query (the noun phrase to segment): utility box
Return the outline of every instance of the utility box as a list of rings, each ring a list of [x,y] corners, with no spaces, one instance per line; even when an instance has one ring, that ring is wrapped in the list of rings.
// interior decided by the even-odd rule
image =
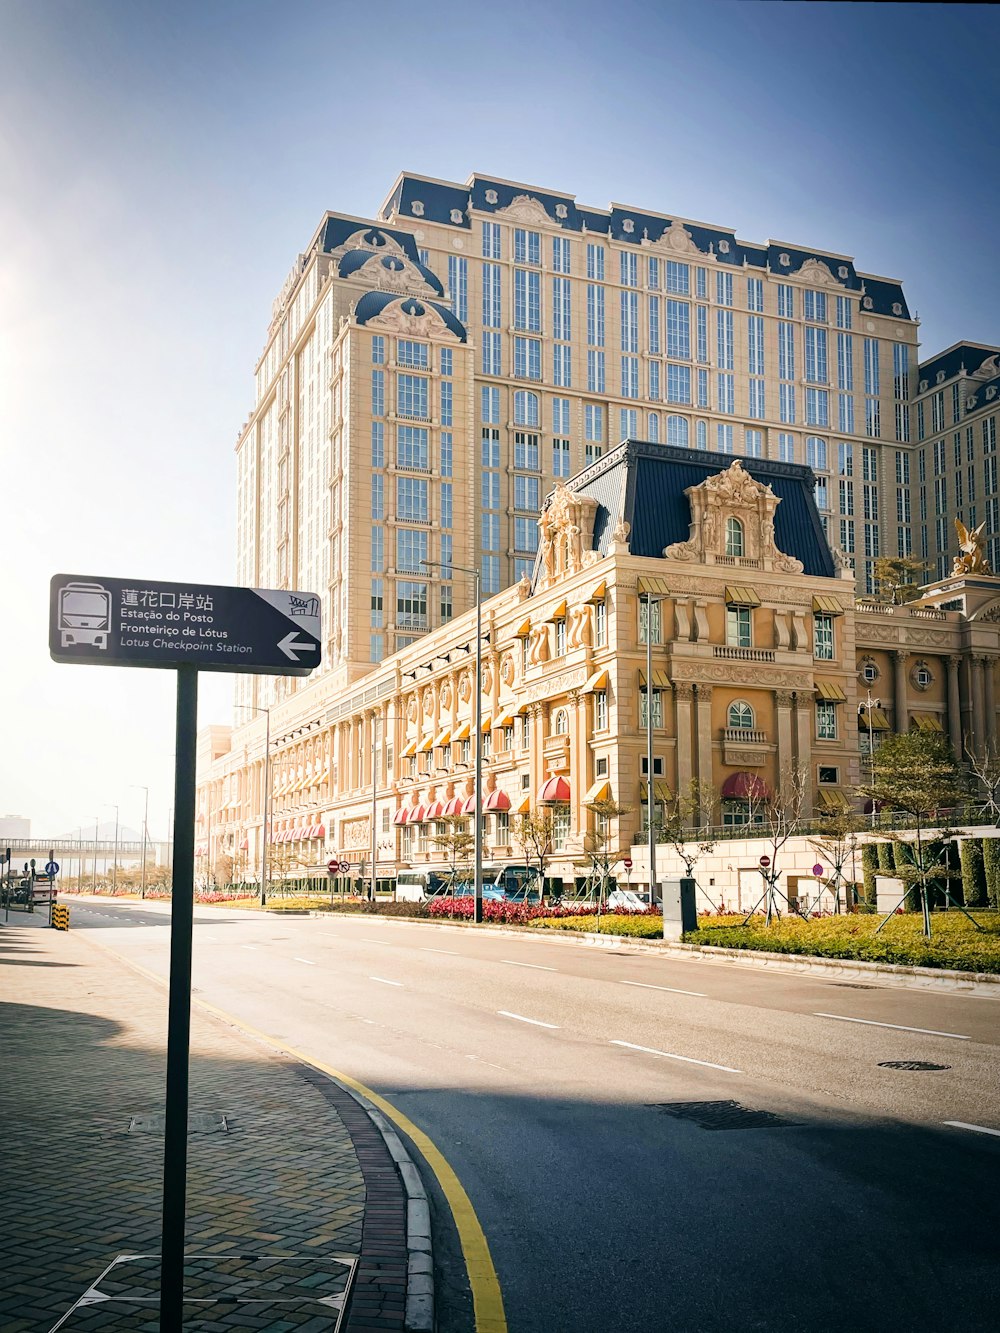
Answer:
[[[902,902],[907,887],[902,879],[897,877],[877,875],[875,879],[876,895],[876,906],[879,913],[889,913],[901,906],[910,905]]]
[[[681,878],[677,879],[663,879],[662,884],[663,935],[664,940],[679,940],[683,933],[697,929],[696,884],[694,878]]]

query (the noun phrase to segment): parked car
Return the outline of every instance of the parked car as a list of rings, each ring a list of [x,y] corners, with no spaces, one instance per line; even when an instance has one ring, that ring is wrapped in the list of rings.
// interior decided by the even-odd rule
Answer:
[[[617,889],[608,894],[608,906],[609,910],[628,913],[633,912],[638,913],[645,912],[648,908],[648,902],[635,891],[628,889]]]

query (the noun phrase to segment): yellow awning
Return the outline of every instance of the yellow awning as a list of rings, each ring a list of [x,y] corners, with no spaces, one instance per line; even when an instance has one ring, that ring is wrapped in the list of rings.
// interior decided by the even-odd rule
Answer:
[[[725,600],[728,605],[732,605],[748,607],[756,607],[761,605],[761,600],[755,591],[750,587],[732,585],[725,588]]]
[[[609,678],[609,673],[607,669],[601,669],[593,674],[588,680],[584,688],[584,693],[588,693],[598,690],[606,689]]]
[[[610,782],[604,778],[595,782],[587,792],[584,798],[584,804],[592,803],[598,801],[605,800],[610,796],[611,792]]]
[[[884,711],[873,707],[869,718],[868,709],[862,708],[859,714],[859,725],[866,730],[875,731],[890,730],[890,725]]]
[[[607,589],[606,582],[602,581],[591,592],[587,599],[588,602],[599,602],[605,599]]]
[[[509,727],[513,725],[513,715],[509,712],[505,712],[496,719],[493,724],[496,728]]]
[[[492,726],[492,719],[491,715],[487,715],[481,719],[481,729],[484,734],[490,731]]]
[[[664,690],[671,688],[671,680],[665,671],[658,670],[654,670],[652,674],[654,688]],[[646,677],[644,669],[640,669],[638,674],[639,676],[639,683],[644,686],[646,683]]]
[[[426,753],[431,751],[434,746],[434,739],[432,735],[428,735],[421,739],[417,748],[417,753]]]
[[[530,705],[526,703],[522,703],[517,707],[515,715],[518,716],[523,716],[528,713]]]
[[[668,802],[672,800],[672,793],[668,783],[664,780],[654,779],[653,789],[654,801]],[[648,785],[646,779],[641,779],[639,785],[640,801],[648,801]]]
[[[434,740],[434,748],[441,747],[449,744],[451,734],[449,729],[444,729]]]
[[[565,618],[567,613],[567,603],[564,599],[550,614],[548,620],[553,621]]]
[[[517,806],[514,812],[519,815],[523,815],[529,813],[530,809],[530,797],[525,795]]]
[[[846,694],[842,687],[836,683],[824,680],[816,681],[815,687],[816,692],[821,699],[838,702],[842,702],[846,701]]]
[[[665,579],[653,576],[641,576],[637,582],[637,591],[639,595],[649,594],[662,597],[667,597],[671,596],[669,585]]]
[[[515,637],[523,638],[524,637],[528,637],[531,631],[531,622],[529,618],[521,624],[515,632]]]
[[[405,748],[401,752],[401,758],[408,758],[416,755],[417,742],[415,740],[408,743]]]
[[[460,741],[469,739],[471,732],[471,724],[466,722],[455,730],[452,737],[453,741]]]
[[[939,717],[934,714],[914,712],[911,716],[911,720],[916,726],[917,730],[926,732],[943,733],[945,729]]]
[[[841,790],[824,787],[820,787],[818,793],[820,806],[830,812],[839,813],[850,810],[850,801]]]
[[[835,616],[844,614],[844,608],[837,599],[831,596],[823,595],[815,595],[812,600],[812,607],[813,611]]]

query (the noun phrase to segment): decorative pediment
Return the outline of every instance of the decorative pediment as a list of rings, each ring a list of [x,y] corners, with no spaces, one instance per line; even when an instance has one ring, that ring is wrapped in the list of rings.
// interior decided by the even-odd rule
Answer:
[[[651,241],[644,235],[642,246],[649,248],[664,249],[677,254],[702,254],[691,234],[680,221],[674,220],[661,234],[655,242]]]
[[[345,276],[356,279],[373,288],[417,295],[437,295],[436,291],[414,264],[404,254],[388,254],[376,251],[368,260]]]
[[[663,556],[673,560],[777,570],[788,573],[799,573],[804,569],[801,561],[778,550],[775,544],[774,513],[780,501],[769,486],[752,478],[737,457],[729,468],[686,490],[691,507],[691,521],[688,540],[665,547]]]
[[[411,298],[406,298],[393,302],[377,315],[373,316],[366,321],[368,327],[420,339],[443,334],[460,341],[458,335],[452,330],[434,307]]]
[[[522,221],[528,223],[542,224],[551,223],[552,220],[544,206],[537,198],[526,194],[522,194],[515,197],[507,206],[497,209],[495,216],[504,217],[512,221]]]
[[[1000,360],[1000,354],[995,354],[986,358],[980,366],[972,373],[971,378],[978,380],[988,380],[1000,377],[1000,366],[997,361]]]
[[[542,575],[538,587],[543,588],[563,577],[578,571],[599,558],[592,548],[594,527],[599,502],[592,497],[573,493],[564,486],[558,485],[539,519],[539,545],[542,567]]]
[[[328,253],[337,260],[351,250],[369,250],[374,254],[393,255],[407,258],[406,253],[402,245],[390,234],[376,227],[364,227],[355,232],[344,242]]]
[[[807,282],[822,286],[842,287],[844,284],[836,279],[827,264],[816,258],[808,258],[803,262],[796,275]]]

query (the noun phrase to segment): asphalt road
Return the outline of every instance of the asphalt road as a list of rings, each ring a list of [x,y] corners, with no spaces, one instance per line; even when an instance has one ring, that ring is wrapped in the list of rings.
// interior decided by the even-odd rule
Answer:
[[[198,997],[354,1077],[388,1098],[435,1141],[465,1185],[489,1241],[512,1333],[755,1330],[995,1330],[1000,1261],[1000,1001],[878,985],[867,986],[628,950],[591,949],[570,938],[535,938],[382,920],[295,918],[200,908],[196,910],[194,984]],[[128,959],[166,976],[170,910],[162,906],[73,903],[73,923]],[[443,1246],[441,1284],[451,1291],[461,1286],[455,1254]],[[443,1303],[445,1333],[463,1324],[461,1300]],[[930,1072],[884,1068],[886,1061],[921,1061],[944,1067]]]

